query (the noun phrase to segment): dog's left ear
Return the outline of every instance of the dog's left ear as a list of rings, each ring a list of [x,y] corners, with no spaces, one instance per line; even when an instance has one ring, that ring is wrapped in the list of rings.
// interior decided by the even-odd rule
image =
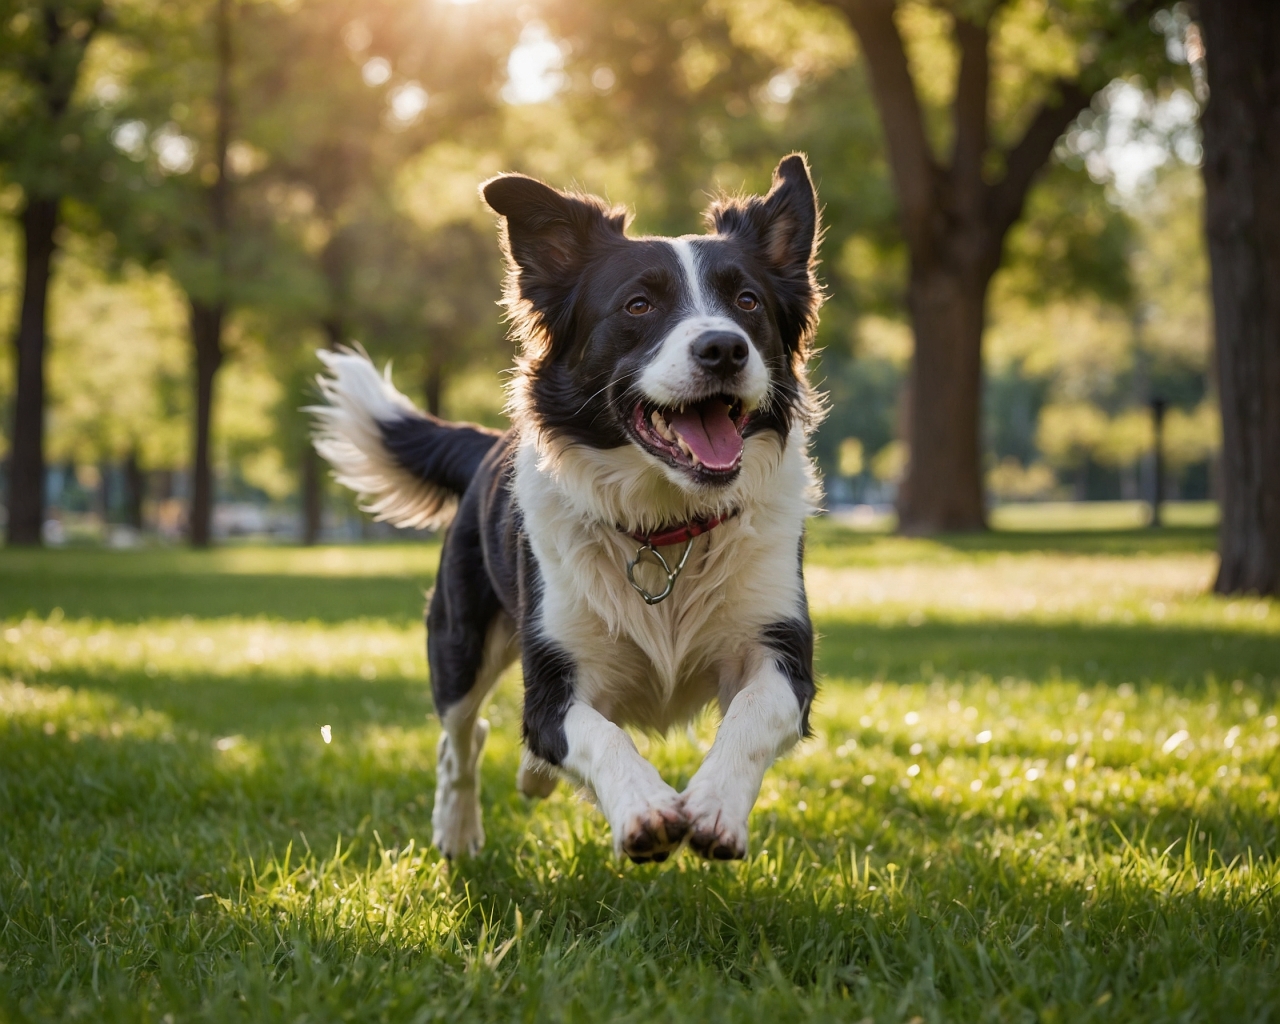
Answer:
[[[815,275],[817,249],[821,233],[819,207],[805,156],[798,153],[785,157],[774,170],[772,187],[767,195],[725,199],[714,203],[706,213],[710,226],[720,235],[745,237],[759,246],[766,266],[778,283],[784,339],[790,349],[796,352],[806,347],[815,327],[822,294]]]

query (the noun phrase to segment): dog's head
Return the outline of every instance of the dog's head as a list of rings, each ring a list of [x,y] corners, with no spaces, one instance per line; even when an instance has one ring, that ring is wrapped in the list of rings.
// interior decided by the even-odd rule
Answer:
[[[502,175],[483,184],[484,199],[504,218],[503,245],[509,268],[506,299],[522,348],[522,413],[554,436],[595,448],[637,447],[684,490],[717,489],[737,479],[748,439],[772,432],[783,444],[796,417],[806,415],[811,402],[804,374],[822,296],[813,272],[820,217],[805,158],[793,154],[779,163],[768,195],[719,200],[706,212],[710,234],[674,238],[627,238],[625,213],[592,196],[563,193],[522,175]]]

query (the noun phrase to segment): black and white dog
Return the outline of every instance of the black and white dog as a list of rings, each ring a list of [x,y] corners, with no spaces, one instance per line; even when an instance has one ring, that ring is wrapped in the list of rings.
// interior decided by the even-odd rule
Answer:
[[[452,520],[427,618],[429,668],[441,723],[433,842],[449,857],[472,853],[482,846],[479,763],[489,726],[479,712],[502,670],[520,656],[524,675],[522,792],[549,795],[560,772],[589,789],[611,826],[615,848],[637,861],[662,861],[686,839],[701,856],[734,860],[748,852],[748,817],[770,763],[806,734],[814,691],[812,630],[801,571],[803,528],[814,503],[815,475],[805,447],[819,409],[805,374],[822,294],[814,276],[819,213],[805,159],[793,154],[779,164],[768,196],[718,200],[707,212],[710,234],[677,238],[628,238],[625,213],[592,196],[562,193],[528,177],[504,174],[482,185],[483,198],[503,218],[502,243],[509,270],[505,300],[520,351],[508,406],[513,426],[504,434],[420,413],[361,353],[321,353],[331,376],[319,378],[327,404],[316,408],[316,445],[342,483],[365,496],[367,510],[396,524],[435,528]],[[714,699],[724,714],[714,744],[683,793],[674,790],[640,754],[623,726],[663,732],[689,720]]]

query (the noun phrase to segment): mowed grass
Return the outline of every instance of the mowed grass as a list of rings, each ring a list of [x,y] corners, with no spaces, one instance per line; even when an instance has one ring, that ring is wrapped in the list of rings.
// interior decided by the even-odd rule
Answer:
[[[659,867],[616,862],[601,818],[566,787],[536,806],[517,795],[519,673],[500,687],[483,774],[488,846],[478,859],[447,866],[429,847],[434,744],[419,612],[438,552],[434,544],[303,550],[237,548],[213,552],[0,551],[0,1018],[23,1020],[504,1021],[1280,1021],[1280,605],[1205,596],[1215,563],[1208,530],[1005,533],[924,542],[854,533],[820,521],[811,531],[807,582],[822,638],[815,734],[770,772],[753,818],[752,858],[738,865],[706,864],[686,853]],[[673,783],[684,784],[714,732],[710,716],[686,735],[637,739]]]

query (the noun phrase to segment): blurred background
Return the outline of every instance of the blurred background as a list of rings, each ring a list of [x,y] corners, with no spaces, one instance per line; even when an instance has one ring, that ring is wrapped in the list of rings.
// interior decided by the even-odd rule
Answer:
[[[702,210],[717,191],[766,191],[777,158],[793,149],[808,153],[826,212],[821,274],[829,293],[812,374],[831,405],[814,443],[831,511],[853,524],[892,526],[913,437],[912,381],[912,310],[925,309],[930,248],[963,247],[967,223],[988,231],[980,267],[957,278],[979,298],[972,387],[979,451],[953,453],[945,439],[967,428],[964,409],[930,435],[949,462],[973,464],[966,486],[981,506],[941,520],[946,528],[1018,522],[1025,503],[1093,502],[1109,526],[1145,524],[1154,496],[1191,503],[1180,515],[1213,522],[1220,428],[1210,365],[1212,334],[1202,223],[1200,109],[1206,95],[1200,33],[1187,7],[1018,0],[994,7],[979,31],[938,3],[902,2],[888,24],[902,43],[866,50],[884,27],[860,6],[784,0],[473,0],[68,0],[4,0],[0,19],[0,333],[43,343],[40,410],[18,401],[18,360],[0,359],[0,488],[12,507],[14,424],[43,422],[43,542],[116,544],[253,536],[310,542],[393,534],[365,520],[312,454],[301,408],[314,398],[315,349],[358,341],[421,406],[447,417],[502,425],[504,372],[513,358],[497,305],[501,272],[493,217],[476,198],[478,181],[511,168],[606,196],[635,210],[634,232],[700,232]],[[933,210],[950,226],[921,237],[910,228],[913,124],[935,179]],[[965,214],[965,167],[972,167],[994,213]],[[895,54],[902,57],[915,89],[892,93]]]

